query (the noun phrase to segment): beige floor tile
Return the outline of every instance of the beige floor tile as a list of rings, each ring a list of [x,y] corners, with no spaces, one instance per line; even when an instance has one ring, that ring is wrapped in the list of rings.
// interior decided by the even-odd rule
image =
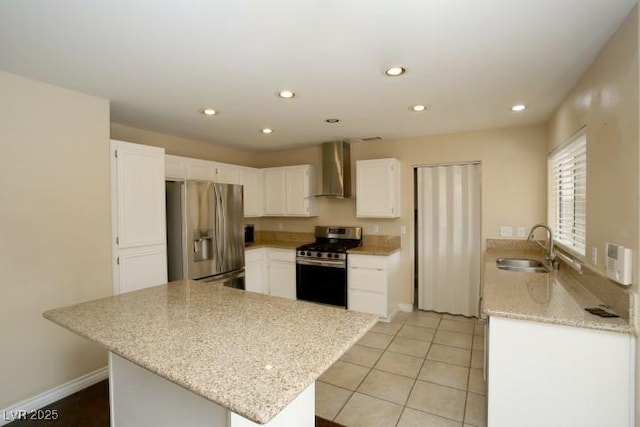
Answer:
[[[358,344],[365,346],[376,348],[384,350],[392,340],[393,336],[378,333],[374,332],[367,332],[358,342]]]
[[[315,414],[318,416],[328,420],[333,420],[344,405],[353,393],[353,392],[330,384],[319,381],[315,382]]]
[[[363,346],[355,344],[340,358],[340,360],[363,366],[370,368],[374,366],[384,351],[379,349]]]
[[[361,393],[402,405],[404,405],[414,384],[414,380],[410,378],[394,374],[373,369],[358,388],[357,391]]]
[[[476,427],[487,427],[487,401],[485,396],[481,396],[473,393],[467,393],[467,401],[464,420],[465,423]]]
[[[405,324],[409,325],[418,326],[434,329],[436,329],[441,319],[433,316],[429,314],[425,314],[421,312],[414,312],[406,320]]]
[[[394,427],[396,424],[402,412],[402,406],[355,392],[335,419],[335,422],[350,427]]]
[[[434,360],[452,364],[465,367],[470,367],[471,350],[436,344],[432,344],[426,358],[428,360]]]
[[[461,423],[448,419],[409,408],[405,408],[396,427],[462,427]]]
[[[326,371],[319,377],[319,380],[340,387],[355,391],[370,370],[369,368],[338,360]]]
[[[420,310],[413,312],[421,315],[435,318],[440,319],[442,318],[442,315],[443,314],[432,311]]]
[[[438,327],[438,331],[444,331],[455,332],[469,335],[473,335],[475,325],[474,323],[470,323],[446,319],[442,319]]]
[[[424,358],[426,355],[430,346],[429,342],[402,337],[397,337],[397,335],[388,347],[386,351],[391,351],[417,357]]]
[[[484,353],[485,352],[472,350],[471,364],[471,368],[484,369]]]
[[[486,396],[487,392],[487,385],[484,379],[483,374],[483,369],[470,369],[468,391],[470,392]]]
[[[434,329],[423,327],[404,324],[399,331],[397,335],[398,336],[415,339],[431,342],[432,341],[436,331]]]
[[[411,313],[407,312],[400,311],[396,313],[392,320],[392,323],[404,323],[407,319]]]
[[[483,336],[477,335],[473,337],[473,339],[472,346],[473,350],[482,351],[484,351],[485,343],[485,337]]]
[[[470,350],[472,347],[473,338],[472,335],[469,335],[455,332],[451,332],[438,329],[433,339],[433,343],[468,349]]]
[[[446,314],[446,313],[442,315],[442,319],[453,320],[461,322],[469,323],[473,324],[476,320],[476,318],[471,317],[467,317],[460,315],[456,315]]]
[[[380,333],[388,335],[395,335],[399,331],[402,326],[402,323],[395,323],[379,322],[370,330],[373,332]]]
[[[456,389],[418,380],[415,385],[409,397],[407,404],[408,407],[462,422],[465,414],[465,406],[466,392],[461,390]]]
[[[418,379],[466,391],[469,374],[469,369],[464,367],[453,365],[446,363],[431,360],[427,360],[424,364],[419,374]]]
[[[375,366],[376,369],[412,378],[416,378],[419,372],[423,362],[422,358],[415,357],[397,353],[386,351],[381,357]]]

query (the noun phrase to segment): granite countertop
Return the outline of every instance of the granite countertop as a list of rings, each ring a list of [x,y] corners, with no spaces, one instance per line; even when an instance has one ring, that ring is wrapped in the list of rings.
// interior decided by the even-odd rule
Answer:
[[[270,248],[289,249],[295,249],[305,243],[294,242],[282,241],[266,241],[264,242],[254,242],[245,244],[245,249],[247,250],[261,248],[266,247]],[[305,242],[310,243],[312,242]]]
[[[547,273],[526,273],[498,269],[495,262],[499,258],[523,258],[542,259],[539,251],[534,252],[506,250],[489,250],[485,253],[483,275],[483,312],[489,316],[496,316],[609,331],[634,334],[633,326],[623,318],[603,318],[589,313],[583,309],[589,307],[596,307],[603,303],[585,288],[569,270],[568,266],[561,266],[560,270]]]
[[[311,303],[268,296],[225,287],[215,282],[206,283],[186,280],[44,312],[44,317],[74,332],[99,344],[110,351],[244,417],[261,424],[268,422],[327,369],[378,321],[376,316]]]
[[[366,245],[365,245],[347,250],[348,254],[357,254],[368,255],[385,256],[390,255],[402,249],[399,246],[395,247],[386,246]]]

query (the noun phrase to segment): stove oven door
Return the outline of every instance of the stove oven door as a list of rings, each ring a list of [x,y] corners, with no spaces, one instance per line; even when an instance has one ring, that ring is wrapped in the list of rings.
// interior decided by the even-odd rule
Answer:
[[[316,260],[298,259],[296,262],[296,285],[297,299],[343,307],[347,308],[347,271],[345,261],[329,260]]]

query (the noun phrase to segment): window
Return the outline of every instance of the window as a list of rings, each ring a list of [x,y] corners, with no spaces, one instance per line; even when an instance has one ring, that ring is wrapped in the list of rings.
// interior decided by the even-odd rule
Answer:
[[[585,256],[586,232],[586,170],[587,166],[586,145],[586,130],[583,128],[566,143],[551,154],[548,161],[548,171],[549,175],[548,184],[548,217],[550,228],[552,229],[555,242],[566,249],[580,256]]]

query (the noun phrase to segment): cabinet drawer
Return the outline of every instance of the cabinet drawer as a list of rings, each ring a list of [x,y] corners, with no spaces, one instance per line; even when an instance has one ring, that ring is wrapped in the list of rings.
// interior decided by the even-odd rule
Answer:
[[[256,248],[254,249],[249,249],[245,250],[245,263],[256,261],[261,261],[265,259],[265,255],[264,248]]]
[[[366,268],[373,269],[383,270],[387,268],[387,256],[364,255],[350,254],[348,257],[348,263],[350,267]]]
[[[354,267],[348,269],[348,288],[351,289],[378,293],[382,295],[386,295],[387,284],[385,271]]]
[[[383,295],[362,291],[349,289],[348,294],[348,309],[359,312],[374,314],[383,317],[387,317],[387,308],[386,297]]]
[[[278,260],[282,261],[295,263],[295,257],[296,255],[295,250],[291,249],[292,250],[284,249],[268,249],[268,260]]]

